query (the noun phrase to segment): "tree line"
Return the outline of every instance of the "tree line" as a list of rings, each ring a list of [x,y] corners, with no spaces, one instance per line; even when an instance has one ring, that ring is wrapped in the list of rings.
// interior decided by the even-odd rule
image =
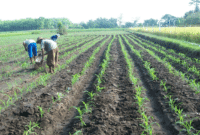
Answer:
[[[117,19],[112,18],[110,19],[102,18],[98,18],[95,20],[90,20],[86,23],[82,22],[78,24],[79,23],[73,23],[66,18],[48,18],[40,17],[36,19],[29,18],[17,20],[11,20],[1,21],[0,19],[0,31],[17,31],[28,30],[32,30],[51,29],[58,29],[58,23],[61,22],[63,26],[65,26],[68,28],[79,29],[98,28],[116,28],[118,27],[117,23]]]
[[[79,28],[83,27],[77,24],[74,24],[66,18],[48,18],[40,17],[36,19],[29,18],[17,20],[11,20],[1,21],[0,19],[0,31],[16,31],[29,30],[33,30],[50,29],[57,29],[58,27],[58,22],[62,22],[63,25],[68,27],[69,28]]]
[[[94,20],[90,20],[86,23],[82,22],[79,24],[84,28],[86,29],[91,28],[117,28],[118,27],[117,20],[118,19],[112,18],[108,19],[104,18],[97,18],[97,19],[93,21]]]

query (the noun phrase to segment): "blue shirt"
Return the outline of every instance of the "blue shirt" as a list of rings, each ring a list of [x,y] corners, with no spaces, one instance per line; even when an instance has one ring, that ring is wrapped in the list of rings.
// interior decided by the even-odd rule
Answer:
[[[53,40],[57,40],[57,35],[54,35],[50,38]]]

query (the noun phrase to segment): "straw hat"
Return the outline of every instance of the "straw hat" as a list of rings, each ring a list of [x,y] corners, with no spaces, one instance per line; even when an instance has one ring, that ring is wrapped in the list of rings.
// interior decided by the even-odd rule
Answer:
[[[41,43],[41,39],[42,40],[44,39],[42,37],[38,37],[37,39],[37,43]]]

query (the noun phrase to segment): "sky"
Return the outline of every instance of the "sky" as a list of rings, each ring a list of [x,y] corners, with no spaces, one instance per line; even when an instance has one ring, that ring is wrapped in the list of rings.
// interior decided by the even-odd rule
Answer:
[[[4,21],[5,20],[16,20],[28,18],[37,18],[41,17],[48,18],[67,18],[73,23],[78,23],[83,22],[87,23],[90,20],[94,20],[101,17],[109,19],[111,18],[118,18],[122,13],[122,19],[123,23],[128,22],[133,22],[134,19],[139,18],[138,22],[142,22],[147,19],[151,18],[160,20],[162,16],[166,14],[170,14],[176,17],[180,17],[184,16],[185,12],[190,10],[194,10],[195,6],[194,5],[190,6],[189,3],[192,0],[119,0],[69,0],[11,0],[1,0],[0,5],[0,20]]]

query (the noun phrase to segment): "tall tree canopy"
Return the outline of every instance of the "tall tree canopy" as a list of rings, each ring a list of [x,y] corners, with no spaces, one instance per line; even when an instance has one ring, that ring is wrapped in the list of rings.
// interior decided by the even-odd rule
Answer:
[[[161,19],[165,20],[165,22],[161,24],[164,25],[168,25],[169,26],[174,23],[175,19],[176,20],[178,19],[176,17],[169,14],[165,14]]]
[[[188,4],[193,5],[195,5],[195,9],[194,12],[199,12],[200,11],[198,5],[200,4],[200,0],[190,0],[192,1]]]
[[[157,25],[158,20],[154,19],[150,18],[152,19],[144,20],[144,21],[143,25],[147,26],[148,23],[148,26],[153,26]]]

